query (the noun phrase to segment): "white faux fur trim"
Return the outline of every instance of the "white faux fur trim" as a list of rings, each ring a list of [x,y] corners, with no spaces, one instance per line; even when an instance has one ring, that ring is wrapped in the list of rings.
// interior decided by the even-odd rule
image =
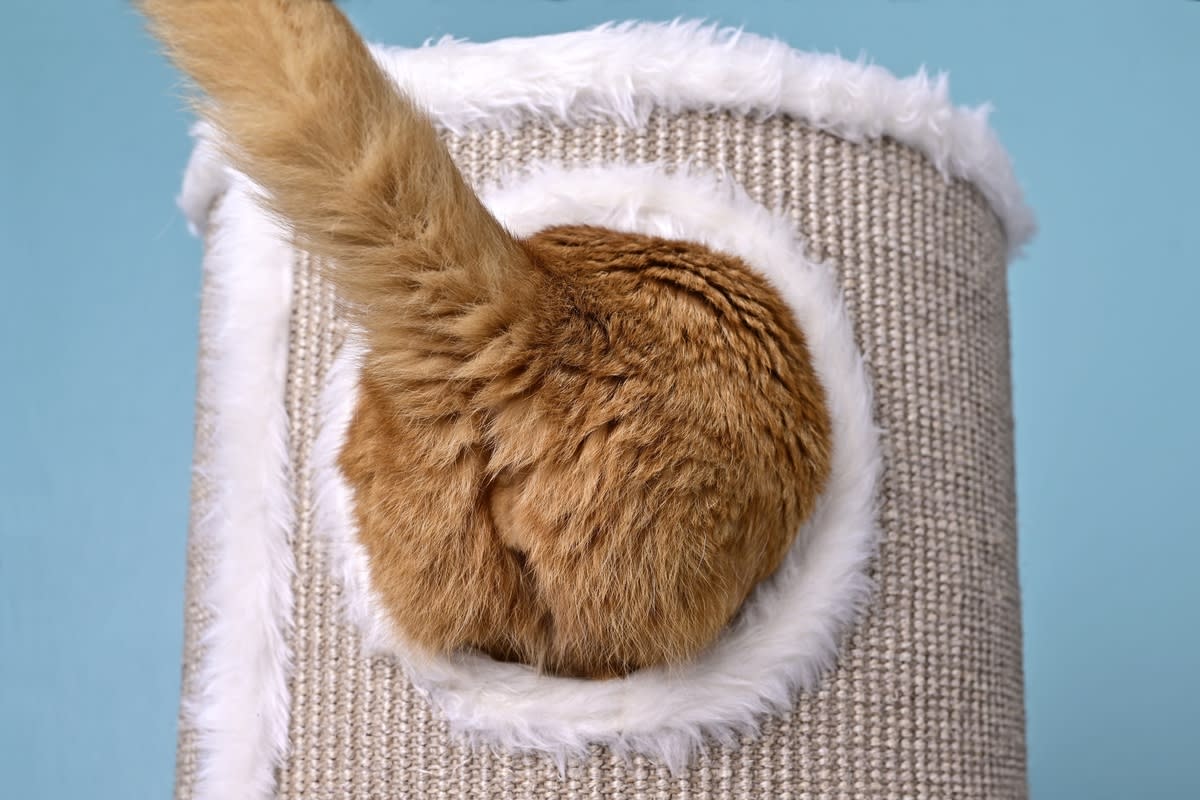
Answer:
[[[186,699],[183,711],[198,737],[198,773],[193,795],[198,800],[265,800],[275,795],[274,768],[287,750],[290,701],[287,680],[290,657],[286,639],[292,614],[291,584],[293,563],[289,540],[293,517],[285,394],[292,271],[295,255],[287,237],[261,211],[245,181],[240,179],[213,210],[215,227],[204,259],[213,301],[206,333],[206,391],[201,400],[213,408],[211,459],[198,467],[209,471],[214,494],[193,533],[210,554],[213,572],[201,595],[212,617],[202,639],[197,694]]]
[[[447,39],[419,49],[374,48],[380,63],[429,110],[437,123],[450,130],[512,128],[531,119],[553,119],[571,124],[591,120],[616,120],[633,127],[643,127],[651,110],[721,110],[760,115],[787,114],[851,140],[891,137],[924,153],[946,178],[961,178],[976,184],[1005,227],[1011,253],[1017,252],[1035,233],[1034,216],[1025,204],[1006,153],[987,122],[988,107],[957,108],[949,100],[945,74],[931,78],[923,72],[902,79],[877,66],[792,49],[782,42],[694,21],[611,24],[580,32],[477,44]],[[194,161],[194,167],[218,171],[190,177],[193,187],[219,191],[223,178],[218,159]],[[197,191],[188,202],[189,217],[201,228],[210,198]]]
[[[721,739],[756,727],[762,714],[789,710],[796,690],[811,689],[834,661],[839,639],[858,613],[870,587],[865,568],[876,543],[875,490],[880,462],[870,388],[832,269],[807,261],[789,223],[750,199],[738,186],[699,173],[670,175],[657,166],[609,166],[572,170],[552,166],[483,196],[490,209],[517,235],[527,235],[555,223],[585,223],[700,242],[738,256],[767,276],[792,308],[806,336],[816,370],[826,390],[833,423],[833,467],[829,485],[777,575],[753,594],[737,624],[696,661],[676,668],[643,670],[617,681],[584,681],[543,676],[524,666],[497,662],[482,656],[428,657],[405,645],[384,614],[370,587],[367,557],[356,536],[351,495],[336,465],[356,398],[360,349],[352,343],[337,361],[323,394],[320,430],[314,451],[314,477],[318,491],[315,527],[330,540],[334,569],[343,586],[347,611],[371,647],[399,658],[415,685],[427,693],[457,731],[502,747],[548,752],[560,758],[596,742],[657,757],[674,769],[682,768],[705,734]]]

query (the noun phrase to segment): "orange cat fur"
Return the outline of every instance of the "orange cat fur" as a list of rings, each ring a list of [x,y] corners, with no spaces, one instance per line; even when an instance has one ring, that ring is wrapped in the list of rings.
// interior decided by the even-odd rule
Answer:
[[[603,677],[692,657],[718,635],[755,585],[775,570],[814,505],[830,470],[830,417],[802,335],[777,292],[740,260],[699,245],[585,226],[560,226],[519,241],[500,226],[465,183],[428,120],[383,74],[345,18],[326,0],[142,0],[141,5],[176,61],[208,95],[200,110],[227,136],[229,158],[267,191],[266,206],[288,224],[300,246],[315,254],[366,342],[359,401],[339,463],[354,493],[360,540],[368,552],[373,585],[397,626],[416,644],[434,651],[473,648],[560,674]]]

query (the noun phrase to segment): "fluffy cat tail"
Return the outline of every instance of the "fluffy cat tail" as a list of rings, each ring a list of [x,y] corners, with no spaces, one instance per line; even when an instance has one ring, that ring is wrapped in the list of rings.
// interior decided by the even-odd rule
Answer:
[[[369,334],[383,334],[395,321],[397,295],[435,286],[438,304],[453,315],[470,314],[501,297],[517,302],[520,286],[534,265],[524,248],[492,217],[462,177],[425,114],[382,71],[346,18],[330,0],[137,0],[171,58],[206,94],[197,109],[224,134],[230,160],[266,191],[265,205],[292,229],[298,245],[328,263],[325,272],[349,307],[355,309]]]

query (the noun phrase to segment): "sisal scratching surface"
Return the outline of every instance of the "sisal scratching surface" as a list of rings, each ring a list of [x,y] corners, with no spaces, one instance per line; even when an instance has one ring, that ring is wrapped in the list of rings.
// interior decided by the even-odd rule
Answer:
[[[309,456],[317,424],[317,397],[339,342],[330,294],[303,260],[298,263],[291,336],[287,403],[298,508],[295,547],[291,752],[279,771],[279,797],[309,800],[341,798],[697,798],[1020,798],[1026,795],[1004,240],[998,221],[977,191],[963,182],[946,182],[924,158],[890,140],[854,145],[791,120],[755,120],[729,115],[658,115],[639,132],[602,123],[576,128],[532,124],[513,134],[490,132],[449,138],[449,146],[470,181],[487,184],[504,171],[542,161],[576,164],[653,161],[714,167],[729,173],[757,200],[791,218],[813,257],[835,266],[874,384],[885,457],[880,513],[885,535],[873,571],[878,586],[868,614],[843,646],[841,662],[819,692],[801,697],[790,715],[766,721],[761,736],[729,746],[710,745],[682,777],[642,758],[623,760],[599,748],[561,773],[548,758],[471,750],[447,734],[446,726],[387,659],[360,656],[357,635],[338,618],[338,593],[313,530]],[[194,751],[182,734],[179,797],[187,797]],[[189,629],[205,622],[189,610]]]
[[[204,655],[203,634],[211,622],[212,616],[202,597],[203,590],[211,576],[213,567],[209,543],[201,538],[201,522],[210,511],[214,493],[208,468],[214,433],[213,426],[214,409],[209,394],[211,379],[208,370],[211,354],[208,337],[213,325],[215,289],[207,279],[202,288],[200,316],[201,330],[195,418],[194,444],[189,531],[186,554],[186,574],[184,620],[184,657],[181,675],[181,696],[185,705],[199,694],[199,666]],[[198,751],[196,733],[185,710],[181,708],[178,720],[175,792],[175,800],[192,800],[198,764]]]

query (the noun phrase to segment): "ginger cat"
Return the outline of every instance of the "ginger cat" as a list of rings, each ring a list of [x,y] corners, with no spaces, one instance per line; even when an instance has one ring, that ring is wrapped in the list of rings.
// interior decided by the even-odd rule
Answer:
[[[556,674],[600,678],[689,659],[718,637],[753,588],[776,569],[817,500],[830,471],[831,419],[802,334],[777,292],[740,259],[694,244],[586,226],[560,226],[517,240],[493,218],[461,176],[428,119],[380,70],[346,19],[328,0],[140,0],[141,7],[174,60],[208,96],[197,107],[226,135],[230,160],[265,189],[267,209],[285,222],[299,246],[314,254],[367,345],[357,407],[339,463],[354,494],[360,539],[369,555],[373,586],[398,629],[413,643],[435,653],[471,647]]]

